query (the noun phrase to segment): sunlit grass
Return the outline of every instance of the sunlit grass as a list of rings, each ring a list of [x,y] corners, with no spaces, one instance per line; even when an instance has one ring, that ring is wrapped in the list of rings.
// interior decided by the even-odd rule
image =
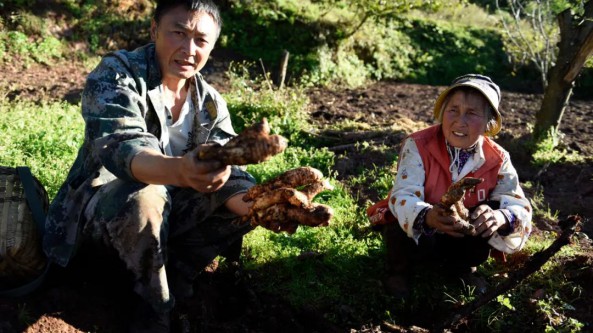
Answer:
[[[56,194],[59,187],[64,180],[76,156],[78,149],[82,142],[84,125],[78,107],[64,102],[46,103],[39,105],[24,101],[9,102],[5,100],[0,100],[0,152],[0,164],[6,166],[29,166],[34,174],[47,189],[50,199]]]
[[[575,151],[570,152],[563,148],[559,148],[559,143],[562,137],[562,133],[552,130],[538,142],[529,143],[533,146],[532,160],[535,165],[540,166],[562,162],[579,163],[583,163],[586,161],[586,157]]]

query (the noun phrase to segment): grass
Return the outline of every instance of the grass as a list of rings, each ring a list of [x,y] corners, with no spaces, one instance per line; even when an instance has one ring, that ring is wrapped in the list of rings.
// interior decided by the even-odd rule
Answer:
[[[539,166],[561,162],[580,163],[586,162],[586,157],[575,151],[569,152],[565,149],[557,147],[562,135],[552,130],[551,132],[538,142],[531,142],[530,144],[533,148],[534,151],[532,157],[534,165]]]
[[[0,99],[0,130],[3,134],[0,138],[0,165],[13,167],[25,165],[30,167],[33,173],[46,188],[51,199],[57,192],[76,156],[77,151],[83,139],[83,121],[80,116],[79,107],[65,103],[46,103],[39,105],[24,101],[9,102],[4,99]]]

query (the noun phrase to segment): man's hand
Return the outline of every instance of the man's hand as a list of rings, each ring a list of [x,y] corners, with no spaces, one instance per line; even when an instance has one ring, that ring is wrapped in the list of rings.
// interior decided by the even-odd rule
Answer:
[[[207,193],[216,191],[222,188],[231,175],[231,167],[215,160],[198,160],[199,151],[207,145],[200,145],[198,148],[184,155],[181,160],[180,175],[182,178],[182,182],[186,187],[190,187],[199,192]]]
[[[503,213],[498,210],[494,210],[487,205],[480,205],[471,213],[470,218],[471,223],[475,226],[477,234],[485,238],[489,237],[496,231],[507,226],[506,220]]]
[[[198,160],[197,155],[203,147],[203,145],[181,157],[177,156],[167,156],[158,151],[152,150],[146,150],[136,155],[131,162],[132,173],[137,180],[148,184],[171,185],[181,187],[190,187],[200,192],[206,193],[213,192],[221,188],[229,178],[231,173],[231,168],[217,161],[211,160]]]

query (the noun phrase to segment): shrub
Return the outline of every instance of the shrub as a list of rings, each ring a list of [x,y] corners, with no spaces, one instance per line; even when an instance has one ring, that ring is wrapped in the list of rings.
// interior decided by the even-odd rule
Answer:
[[[495,31],[481,28],[475,29],[470,27],[414,19],[402,21],[401,31],[410,37],[416,53],[413,66],[415,70],[411,72],[410,78],[419,83],[443,85],[447,84],[454,78],[463,73],[474,72],[490,76],[496,81],[500,81],[508,70],[507,64],[500,35]]]
[[[301,143],[307,138],[305,132],[308,127],[306,120],[306,106],[308,101],[303,91],[297,88],[293,89],[275,89],[266,77],[261,76],[251,79],[249,74],[253,65],[249,63],[236,63],[231,66],[229,73],[232,88],[232,92],[225,96],[237,132],[265,117],[269,122],[272,132],[285,136],[293,145]]]

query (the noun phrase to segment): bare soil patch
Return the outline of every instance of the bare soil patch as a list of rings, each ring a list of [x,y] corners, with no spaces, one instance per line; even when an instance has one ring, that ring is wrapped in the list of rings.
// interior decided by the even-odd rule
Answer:
[[[311,103],[309,111],[311,121],[320,127],[343,120],[350,120],[354,123],[367,124],[356,129],[340,131],[321,130],[319,135],[329,142],[328,147],[338,154],[336,169],[339,178],[345,179],[365,168],[389,166],[405,134],[432,123],[432,104],[443,87],[384,81],[357,89],[314,89],[309,92]],[[129,286],[121,282],[126,273],[115,264],[98,260],[90,264],[73,265],[67,269],[53,268],[42,290],[24,298],[0,300],[0,332],[126,332],[129,312],[134,297]],[[343,332],[350,331],[371,332],[364,322],[355,328],[336,326],[312,309],[294,309],[279,296],[253,291],[232,269],[214,267],[201,275],[196,296],[187,303],[180,304],[175,314],[175,328],[183,332]],[[503,130],[496,140],[509,150],[522,182],[536,183],[534,191],[542,191],[551,210],[559,212],[559,217],[576,214],[583,216],[586,220],[593,216],[593,163],[570,164],[566,163],[535,168],[529,163],[530,157],[519,143],[529,140],[529,127],[534,121],[542,96],[504,91],[502,105],[504,120]],[[23,99],[35,101],[63,101],[78,104],[88,71],[80,64],[73,62],[60,62],[51,67],[37,64],[24,65],[16,61],[10,64],[0,64],[0,89],[11,99]],[[572,100],[562,122],[562,149],[593,157],[593,101]],[[569,278],[586,287],[582,306],[578,306],[583,321],[593,322],[590,305],[593,295],[590,282],[593,270],[576,271],[583,267],[591,267],[593,256],[589,245],[585,254],[565,263]],[[213,85],[224,92],[227,88],[224,72],[233,56],[216,51],[203,73]],[[365,185],[351,189],[359,196],[361,203],[379,200],[378,194]],[[381,151],[362,149],[357,143],[367,142],[372,145],[384,144],[392,148]],[[585,229],[591,237],[591,222],[586,222]],[[381,328],[373,328],[372,332],[380,332]],[[554,227],[541,224],[542,229]]]

